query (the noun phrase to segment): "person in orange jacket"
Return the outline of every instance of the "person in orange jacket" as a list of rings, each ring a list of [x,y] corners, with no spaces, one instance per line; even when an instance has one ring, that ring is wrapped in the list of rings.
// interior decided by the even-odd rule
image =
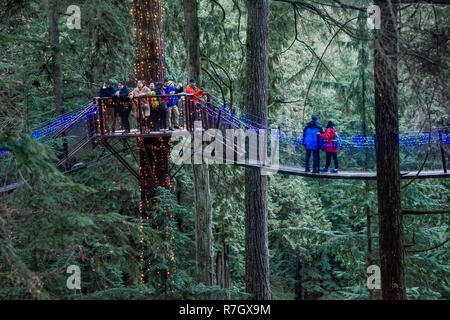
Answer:
[[[320,135],[323,140],[323,149],[326,153],[326,164],[324,168],[319,172],[328,172],[328,169],[331,163],[331,158],[333,158],[334,162],[335,169],[330,172],[334,173],[338,173],[338,161],[337,154],[338,150],[337,145],[335,142],[337,138],[337,134],[332,121],[328,121],[327,126],[325,133]]]
[[[194,103],[198,103],[199,101],[199,97],[204,94],[202,89],[197,88],[195,79],[191,78],[189,81],[189,84],[186,89],[186,93],[189,94],[193,94],[194,96]]]

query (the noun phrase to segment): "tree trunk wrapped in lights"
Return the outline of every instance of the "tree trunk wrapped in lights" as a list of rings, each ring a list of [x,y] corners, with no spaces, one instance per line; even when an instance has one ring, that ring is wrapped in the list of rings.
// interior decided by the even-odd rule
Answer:
[[[135,73],[136,79],[150,81],[162,81],[166,74],[166,70],[164,61],[165,53],[164,46],[163,27],[162,4],[161,0],[133,0],[133,13],[135,29],[135,44],[136,52]],[[147,220],[151,220],[151,210],[157,203],[156,196],[158,187],[171,188],[169,159],[170,155],[170,137],[153,137],[151,138],[138,138],[138,143],[140,163],[140,188],[141,196],[139,209],[140,211],[141,221]],[[170,270],[158,270],[156,273],[161,275],[161,282],[160,287],[164,289],[164,293],[167,294],[167,281]],[[144,267],[141,277],[142,282],[148,282],[148,273],[151,266],[150,264]],[[143,244],[144,240],[141,234],[141,243],[143,246],[140,259],[142,263],[149,257],[143,253],[146,249]],[[157,223],[152,224],[156,229],[160,229]],[[167,211],[167,217],[171,216]],[[170,252],[164,253],[170,255]]]
[[[135,72],[136,80],[157,81],[163,81],[166,74],[164,42],[163,23],[163,17],[162,13],[163,7],[162,1],[158,0],[133,0],[133,12],[135,31],[135,43],[136,55]]]
[[[159,0],[133,0],[133,15],[135,30],[135,49],[136,53],[135,68],[135,76],[136,80],[144,80],[147,84],[152,81],[155,82],[162,82],[166,76],[165,53],[163,23],[163,3]],[[159,129],[159,122],[157,116],[158,112],[152,112],[150,116],[150,126]]]
[[[134,0],[133,5],[133,12],[135,28],[136,52],[135,75],[137,79],[144,80],[153,80],[162,81],[166,74],[166,70],[164,62],[165,53],[163,35],[162,2],[159,0]],[[141,196],[144,203],[144,210],[147,211],[151,208],[151,200],[155,195],[156,188],[159,186],[170,189],[169,164],[170,148],[169,143],[170,137],[158,137],[156,138],[139,138],[140,172]]]

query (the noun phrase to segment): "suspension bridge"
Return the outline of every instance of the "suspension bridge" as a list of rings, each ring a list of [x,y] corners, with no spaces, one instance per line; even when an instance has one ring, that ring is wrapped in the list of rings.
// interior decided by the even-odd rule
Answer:
[[[113,156],[139,180],[139,175],[134,166],[126,160],[125,154],[132,151],[137,147],[136,139],[143,138],[182,135],[193,135],[196,129],[200,129],[204,135],[213,129],[225,136],[227,129],[240,129],[244,132],[252,132],[258,135],[262,131],[268,133],[266,137],[267,141],[277,137],[277,150],[279,161],[276,166],[254,159],[249,159],[242,155],[249,147],[234,145],[234,138],[231,145],[224,140],[213,138],[223,145],[224,156],[231,151],[233,153],[232,164],[246,167],[261,168],[268,172],[275,172],[312,178],[331,179],[373,180],[377,178],[375,165],[375,136],[353,133],[337,128],[340,133],[339,157],[341,165],[339,173],[319,173],[305,172],[304,165],[303,130],[280,125],[275,127],[265,126],[258,122],[258,118],[251,115],[237,115],[235,111],[213,104],[209,95],[203,100],[188,94],[145,96],[131,99],[103,98],[96,98],[77,109],[49,121],[31,132],[31,138],[51,145],[56,149],[59,159],[57,166],[67,173],[91,166]],[[399,136],[402,179],[450,178],[446,165],[449,161],[450,138],[449,127],[431,129],[426,132],[408,132]],[[161,103],[170,99],[177,99],[179,108],[178,129],[174,131],[160,129],[157,123],[148,119],[149,106],[156,101]],[[117,121],[112,114],[119,103],[133,109],[134,113],[132,130],[110,130],[111,121]],[[5,192],[20,186],[23,182],[7,184],[5,180],[0,192]],[[103,145],[103,152],[87,163],[83,161],[99,147]],[[0,147],[0,159],[8,156],[8,149]],[[182,168],[174,164],[171,170],[171,178]],[[196,123],[201,123],[201,128],[196,128]]]

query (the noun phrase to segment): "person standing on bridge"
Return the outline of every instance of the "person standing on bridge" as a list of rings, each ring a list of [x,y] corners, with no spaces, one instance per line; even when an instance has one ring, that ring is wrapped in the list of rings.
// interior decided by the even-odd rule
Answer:
[[[331,163],[331,158],[333,158],[335,168],[330,173],[338,173],[338,160],[337,156],[338,148],[337,133],[334,127],[334,123],[332,121],[328,121],[327,126],[325,133],[320,135],[323,140],[323,144],[322,148],[326,153],[326,164],[324,168],[319,172],[328,172],[328,169]]]
[[[322,134],[324,133],[323,129],[321,125],[318,121],[318,116],[313,114],[312,120],[308,123],[304,129],[303,134],[303,143],[305,146],[306,151],[305,164],[305,172],[310,172],[309,164],[310,162],[311,152],[313,155],[313,173],[319,173],[319,166],[320,168],[319,158],[318,134]]]

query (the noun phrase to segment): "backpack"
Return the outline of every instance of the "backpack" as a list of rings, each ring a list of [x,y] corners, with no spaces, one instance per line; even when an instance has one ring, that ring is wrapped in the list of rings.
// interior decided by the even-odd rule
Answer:
[[[151,105],[153,109],[158,110],[159,108],[159,103],[158,98],[154,97],[155,98],[151,98]],[[156,95],[156,92],[154,91],[152,91],[152,95]]]
[[[333,147],[336,148],[341,147],[342,145],[342,139],[336,131],[335,132],[333,142]]]
[[[304,144],[305,144],[306,149],[312,150],[316,150],[318,149],[317,140],[317,133],[319,133],[319,129],[317,128],[307,128],[305,132]]]

